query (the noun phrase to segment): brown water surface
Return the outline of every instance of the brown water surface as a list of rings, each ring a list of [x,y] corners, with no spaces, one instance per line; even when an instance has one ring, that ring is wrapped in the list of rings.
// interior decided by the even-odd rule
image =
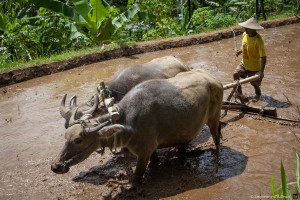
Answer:
[[[281,121],[230,111],[222,121],[225,123],[222,129],[223,138],[220,156],[218,163],[210,149],[212,142],[206,126],[197,139],[193,141],[185,162],[180,162],[174,154],[168,150],[159,151],[160,164],[147,170],[143,185],[134,187],[127,181],[132,177],[136,158],[122,154],[115,156],[107,150],[103,156],[94,153],[85,161],[71,168],[69,173],[62,175],[53,174],[50,169],[50,163],[61,149],[64,143],[64,122],[58,111],[59,105],[63,94],[67,93],[69,97],[77,94],[79,102],[84,102],[95,92],[96,84],[101,80],[108,81],[115,72],[134,64],[147,62],[154,58],[169,55],[173,55],[181,59],[191,67],[203,69],[217,78],[224,84],[232,82],[232,72],[241,60],[234,55],[234,46],[233,39],[227,39],[216,42],[205,44],[173,49],[110,60],[35,79],[25,82],[1,88],[0,105],[0,199],[154,199],[252,199],[259,198],[260,194],[268,197],[271,193],[270,181],[273,175],[277,186],[280,182],[280,161],[284,163],[288,182],[295,181],[295,151],[300,149],[300,144],[295,137],[300,138],[300,132],[299,123]],[[268,60],[262,87],[263,96],[256,105],[277,107],[278,116],[295,120],[300,120],[300,86],[300,28],[299,24],[295,24],[259,31],[265,42]],[[254,96],[253,87],[249,84],[243,86],[244,92],[249,96]],[[237,41],[240,46],[241,41],[239,36]],[[225,99],[230,91],[225,92]],[[196,149],[205,149],[200,151]]]

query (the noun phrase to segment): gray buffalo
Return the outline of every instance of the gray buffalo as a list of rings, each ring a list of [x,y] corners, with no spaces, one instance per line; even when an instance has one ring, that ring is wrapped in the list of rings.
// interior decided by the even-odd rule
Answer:
[[[116,101],[120,101],[126,93],[132,89],[135,86],[142,82],[147,80],[158,79],[167,79],[176,76],[178,73],[188,71],[190,70],[181,60],[172,56],[167,56],[154,59],[149,62],[132,66],[114,75],[112,79],[108,82],[108,87],[112,93],[112,96],[115,97]]]
[[[114,97],[117,102],[121,100],[126,93],[132,88],[138,84],[144,81],[154,79],[167,79],[173,77],[181,72],[189,71],[189,68],[185,65],[178,59],[173,56],[166,56],[164,57],[156,58],[147,63],[135,65],[131,67],[127,68],[120,72],[114,75],[108,83],[107,87],[112,92],[111,96]],[[60,107],[60,113],[63,118],[65,118],[65,128],[69,127],[69,121],[71,116],[75,109],[76,105],[76,96],[71,98],[69,110],[65,106],[66,95],[63,96]],[[88,118],[97,110],[98,103],[94,97],[92,107],[80,106],[76,115],[76,119],[84,119]]]
[[[84,160],[93,152],[99,148],[104,147],[124,147],[137,157],[137,164],[135,174],[135,181],[141,181],[149,161],[157,161],[156,149],[161,148],[187,145],[199,132],[205,123],[209,126],[212,137],[218,152],[220,143],[220,126],[219,122],[223,95],[223,88],[221,83],[209,75],[200,70],[195,70],[187,72],[183,72],[170,79],[151,80],[143,82],[135,87],[127,93],[123,99],[117,104],[118,106],[121,118],[116,124],[110,124],[108,115],[99,117],[100,125],[93,127],[87,127],[83,125],[77,124],[67,129],[65,134],[66,142],[63,149],[51,166],[52,171],[56,173],[64,173],[68,172],[70,166],[76,165]]]

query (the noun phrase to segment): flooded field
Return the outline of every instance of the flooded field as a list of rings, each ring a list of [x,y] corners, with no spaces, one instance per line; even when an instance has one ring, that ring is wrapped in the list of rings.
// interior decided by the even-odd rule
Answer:
[[[108,149],[103,156],[95,152],[85,161],[71,168],[67,174],[59,175],[53,173],[50,169],[50,163],[60,151],[65,141],[64,136],[64,122],[59,113],[59,104],[64,94],[68,93],[68,99],[76,94],[79,102],[84,102],[93,95],[100,80],[108,81],[115,72],[135,64],[147,62],[155,58],[168,55],[173,55],[181,59],[190,67],[203,69],[217,78],[224,84],[232,82],[232,73],[242,58],[235,58],[233,38],[210,43],[166,50],[127,57],[96,63],[67,71],[0,88],[0,161],[0,199],[196,199],[259,199],[260,195],[271,196],[271,179],[274,175],[276,185],[280,185],[280,162],[284,163],[288,183],[295,181],[296,157],[295,152],[300,149],[300,142],[296,139],[300,137],[300,123],[276,120],[234,111],[229,111],[226,117],[222,120],[224,124],[222,130],[223,137],[220,155],[219,165],[217,167],[211,150],[214,146],[206,126],[189,147],[186,162],[180,162],[173,152],[165,149],[159,151],[160,163],[156,166],[147,170],[144,181],[141,185],[133,187],[129,181],[133,174],[135,168],[136,160],[133,156],[121,154],[113,155]],[[279,117],[294,120],[300,120],[300,55],[300,24],[294,24],[265,30],[259,32],[265,41],[267,56],[267,63],[264,80],[261,87],[263,96],[256,106],[268,106],[275,107]],[[254,96],[254,88],[249,84],[242,87],[247,96]],[[228,95],[231,90],[226,90],[224,100]],[[238,35],[237,42],[241,46],[241,39]]]

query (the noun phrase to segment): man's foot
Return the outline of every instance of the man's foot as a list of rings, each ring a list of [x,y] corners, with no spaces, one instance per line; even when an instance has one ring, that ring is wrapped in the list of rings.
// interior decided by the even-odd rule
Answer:
[[[237,95],[237,97],[241,102],[243,104],[249,101],[248,97],[242,94],[238,94],[240,95]]]
[[[254,103],[259,101],[260,99],[260,95],[256,95],[252,100],[253,103],[254,101]]]

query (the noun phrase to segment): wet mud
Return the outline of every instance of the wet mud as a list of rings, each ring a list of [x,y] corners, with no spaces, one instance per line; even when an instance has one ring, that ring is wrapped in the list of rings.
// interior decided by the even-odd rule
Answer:
[[[143,183],[135,187],[131,183],[136,163],[135,157],[124,153],[114,155],[107,149],[103,156],[95,152],[86,160],[70,169],[69,173],[61,175],[55,174],[50,170],[50,163],[60,151],[64,143],[64,121],[61,117],[58,110],[62,96],[67,92],[69,98],[73,95],[78,95],[78,102],[84,102],[95,93],[97,83],[101,80],[108,81],[115,72],[135,64],[147,62],[160,56],[173,55],[181,59],[192,68],[200,68],[213,75],[224,84],[232,83],[232,72],[239,63],[241,58],[235,58],[233,37],[209,43],[175,48],[118,58],[100,62],[6,86],[0,88],[0,106],[1,110],[0,121],[0,199],[255,199],[262,195],[271,196],[271,179],[274,175],[276,185],[280,185],[280,162],[284,163],[288,183],[296,180],[295,173],[296,166],[295,151],[300,149],[300,127],[299,123],[268,118],[235,111],[228,111],[226,117],[222,119],[222,133],[223,137],[219,159],[213,154],[214,146],[209,131],[206,126],[192,142],[188,148],[185,159],[180,159],[175,149],[161,149],[158,153],[160,160],[159,165],[148,166]],[[251,105],[276,107],[278,117],[295,120],[300,120],[300,93],[299,89],[300,81],[300,56],[300,27],[298,23],[259,31],[265,41],[268,61],[263,82],[261,87],[263,95],[260,101]],[[249,84],[243,86],[243,91],[250,97],[254,95],[254,88]],[[236,43],[241,44],[241,39],[238,35]],[[229,94],[230,90],[226,90],[224,100]]]

